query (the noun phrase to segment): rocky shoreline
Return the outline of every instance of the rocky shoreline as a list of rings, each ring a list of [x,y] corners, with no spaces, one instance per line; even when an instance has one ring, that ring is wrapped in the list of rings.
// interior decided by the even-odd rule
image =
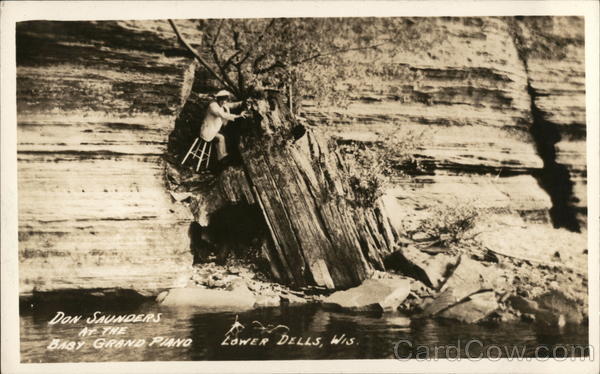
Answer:
[[[241,310],[257,307],[267,307],[278,306],[282,304],[304,304],[308,302],[315,302],[319,300],[319,296],[306,294],[305,292],[292,290],[281,284],[270,282],[261,274],[254,269],[252,264],[238,262],[226,265],[216,265],[214,261],[194,266],[192,276],[185,287],[162,292],[157,297],[157,302],[167,306],[197,306],[208,309]],[[227,300],[223,300],[219,296],[227,296]]]
[[[508,258],[493,260],[477,261],[464,254],[455,258],[440,253],[432,258],[428,268],[421,264],[428,275],[437,281],[438,287],[433,288],[425,285],[422,281],[393,272],[376,272],[359,286],[343,291],[333,292],[319,289],[293,290],[283,285],[271,282],[251,264],[236,263],[228,265],[218,265],[213,262],[195,265],[193,273],[186,286],[162,292],[155,301],[166,307],[197,307],[205,310],[228,311],[242,311],[254,308],[273,307],[317,303],[332,311],[378,315],[394,313],[404,316],[406,325],[413,318],[444,318],[466,323],[495,324],[506,322],[522,321],[560,327],[566,324],[578,324],[587,323],[587,295],[572,280],[587,281],[585,276],[572,270],[558,267],[550,269],[545,265],[534,265]],[[443,274],[437,271],[448,265]]]

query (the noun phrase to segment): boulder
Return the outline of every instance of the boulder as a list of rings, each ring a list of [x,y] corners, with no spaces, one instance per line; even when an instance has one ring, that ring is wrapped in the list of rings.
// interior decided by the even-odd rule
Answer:
[[[453,319],[467,323],[477,323],[499,308],[494,292],[485,292],[469,296],[467,301],[454,305],[440,313],[439,316],[446,318]]]
[[[163,302],[167,295],[168,295],[169,291],[163,291],[159,293],[156,298],[155,301],[160,304]]]
[[[169,290],[166,296],[161,295],[162,300],[161,305],[172,307],[194,307],[213,310],[224,311],[241,311],[253,308],[256,301],[255,296],[244,286],[239,286],[231,290],[196,288],[177,288]]]
[[[394,326],[401,327],[406,327],[410,326],[411,322],[411,319],[407,317],[401,316],[390,316],[385,319],[386,323],[387,323]]]
[[[583,322],[583,314],[579,311],[576,303],[568,298],[558,291],[552,291],[536,297],[534,300],[529,300],[520,296],[511,296],[507,301],[510,306],[524,315],[531,315],[537,322],[548,325],[553,325],[562,326],[568,323],[579,324]]]
[[[402,274],[420,281],[429,287],[437,290],[442,285],[449,270],[455,267],[457,262],[457,257],[440,253],[435,255],[431,255],[423,252],[417,248],[409,246],[394,252],[384,258],[384,265],[387,270],[393,270]]]
[[[324,299],[323,305],[330,308],[358,312],[372,312],[395,311],[398,307],[407,297],[410,291],[410,281],[406,279],[367,279],[359,286],[343,291],[336,292]]]
[[[583,314],[576,301],[570,299],[561,292],[557,290],[553,290],[535,298],[535,300],[540,307],[549,311],[556,316],[557,324],[561,325],[560,320],[560,316],[564,317],[564,322],[569,323],[579,324],[583,322],[584,318]],[[553,317],[552,321],[554,321]]]
[[[493,285],[490,280],[490,269],[479,262],[472,259],[465,255],[462,255],[457,266],[448,279],[441,288],[441,292],[448,289],[454,289],[457,296],[463,298],[473,293],[485,288],[489,288]]]
[[[281,295],[281,300],[290,305],[294,305],[305,304],[307,303],[307,300],[303,298],[296,295],[290,293],[286,293],[286,294]]]
[[[167,178],[168,181],[176,185],[180,185],[182,182],[182,178],[179,170],[174,166],[170,163],[169,162],[165,163],[165,171]]]
[[[256,298],[254,307],[272,307],[279,306],[281,301],[280,297],[276,295],[257,295]]]
[[[538,304],[534,301],[532,301],[520,296],[511,296],[506,300],[509,306],[523,314],[534,314],[539,308]]]
[[[562,314],[558,312],[552,311],[545,309],[539,309],[533,316],[536,323],[549,326],[555,326],[562,327],[566,325],[567,321],[566,315]]]
[[[180,202],[185,200],[188,199],[193,196],[191,193],[187,192],[179,192],[169,191],[170,194],[173,200],[177,202]]]
[[[489,290],[493,288],[494,284],[487,274],[492,273],[492,278],[497,276],[496,272],[489,269],[480,263],[471,259],[463,254],[460,258],[458,265],[452,274],[443,285],[439,293],[427,304],[423,306],[424,314],[428,316],[433,316],[454,305],[463,301],[468,297],[483,290]]]

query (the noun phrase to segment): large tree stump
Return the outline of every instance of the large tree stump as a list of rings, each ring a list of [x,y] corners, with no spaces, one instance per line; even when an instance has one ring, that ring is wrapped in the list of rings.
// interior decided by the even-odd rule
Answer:
[[[373,269],[383,270],[382,255],[393,250],[395,234],[382,206],[372,207],[361,206],[355,199],[348,182],[344,162],[335,148],[310,129],[303,130],[276,97],[254,101],[252,105],[252,117],[239,123],[240,133],[239,148],[248,183],[269,227],[272,241],[266,251],[274,274],[281,282],[297,286],[315,285],[330,288],[348,288],[360,283],[370,275]]]

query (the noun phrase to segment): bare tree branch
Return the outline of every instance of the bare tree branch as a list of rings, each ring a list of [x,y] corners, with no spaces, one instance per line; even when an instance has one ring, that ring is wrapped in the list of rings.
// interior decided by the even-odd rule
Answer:
[[[242,64],[240,63],[236,64],[235,65],[236,69],[238,78],[238,87],[240,92],[244,92],[245,88],[245,78],[243,74]]]
[[[236,93],[238,92],[235,87],[230,85],[221,77],[218,74],[200,55],[183,37],[179,30],[175,24],[171,19],[167,19],[173,29],[180,43],[193,54],[196,59],[208,70],[210,74],[214,77],[225,87],[231,90]]]
[[[242,64],[249,58],[249,57],[254,49],[254,46],[259,45],[262,40],[269,30],[270,30],[276,19],[272,19],[267,25],[263,31],[255,41],[251,44],[250,44],[246,50],[244,57],[237,63]]]
[[[242,62],[236,62],[232,60],[232,64],[234,65],[236,69],[238,86],[239,92],[243,92],[245,89],[245,78],[243,74]],[[234,42],[235,49],[239,52],[242,53],[242,48],[240,40],[240,33],[234,29],[232,33],[232,38]]]
[[[210,46],[211,53],[214,61],[220,72],[223,78],[229,86],[234,87],[235,83],[231,79],[228,73],[227,66],[222,62],[220,58],[216,47],[216,43],[218,39],[218,35],[220,34],[221,28],[223,24],[223,20],[221,20],[216,36],[213,38],[213,42]]]
[[[369,49],[373,49],[386,44],[389,42],[384,42],[382,43],[360,47],[346,48],[334,50],[330,51],[326,53],[320,53],[310,56],[306,58],[294,61],[287,63],[277,60],[273,63],[265,68],[259,69],[254,69],[255,74],[263,74],[271,71],[277,69],[283,69],[302,64],[322,57],[326,57],[351,51],[355,51]],[[263,59],[266,58],[263,54]]]
[[[260,43],[266,34],[271,28],[274,24],[276,20],[274,17],[265,28],[261,34],[258,38],[255,44],[256,44]]]
[[[235,49],[238,51],[242,51],[239,39],[240,34],[239,33],[237,30],[233,30],[232,37],[232,38],[234,42]]]
[[[214,47],[216,44],[220,35],[221,31],[224,21],[224,19],[221,19],[221,20],[218,27],[217,31],[214,36],[213,39],[212,44],[211,42],[211,47]]]
[[[228,72],[225,65],[222,63],[218,55],[217,49],[213,46],[211,48],[213,59],[219,70],[223,78],[230,86],[234,86],[235,85],[229,76]]]
[[[283,62],[279,60],[276,60],[274,63],[262,69],[255,70],[255,74],[260,75],[258,74],[263,74],[278,68],[282,68],[283,69],[288,67],[288,64],[286,64]]]
[[[226,60],[225,61],[223,65],[225,69],[230,65],[233,63],[235,57],[236,57],[241,54],[242,51],[236,51],[235,53]]]

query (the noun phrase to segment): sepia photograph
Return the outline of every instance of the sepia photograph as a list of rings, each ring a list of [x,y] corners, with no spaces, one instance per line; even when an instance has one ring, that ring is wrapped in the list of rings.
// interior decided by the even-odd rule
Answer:
[[[16,113],[13,123],[2,121],[2,129],[13,128],[15,153],[1,156],[15,159],[15,247],[2,245],[2,259],[13,258],[15,286],[16,360],[19,364],[212,361],[221,362],[314,361],[341,360],[385,360],[398,372],[406,362],[463,361],[591,362],[597,359],[589,326],[596,326],[598,294],[590,294],[590,283],[597,284],[597,244],[590,248],[588,206],[599,192],[588,193],[588,168],[597,176],[598,166],[588,166],[588,152],[598,153],[598,138],[589,138],[590,124],[586,85],[586,15],[551,14],[388,16],[250,16],[222,12],[222,16],[125,18],[73,19],[34,18],[13,22]],[[7,217],[2,213],[4,237]]]

